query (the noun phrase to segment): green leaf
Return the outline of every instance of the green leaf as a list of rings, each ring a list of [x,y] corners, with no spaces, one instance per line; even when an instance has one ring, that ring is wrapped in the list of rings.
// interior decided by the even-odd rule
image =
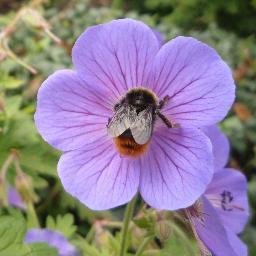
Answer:
[[[33,256],[56,256],[58,255],[57,250],[58,249],[49,246],[45,243],[34,243],[29,245],[29,254],[26,255]]]
[[[120,245],[121,241],[120,239],[120,235],[119,235],[116,237],[115,238],[112,234],[108,233],[108,248],[109,246],[108,250],[111,254],[116,255],[120,252]],[[128,244],[132,243],[131,242],[131,236],[129,236],[129,239]],[[106,246],[104,246],[103,248],[104,250]],[[105,252],[106,254],[107,252],[107,251]]]
[[[76,240],[74,241],[74,245],[78,248],[83,252],[82,255],[91,256],[102,256],[102,253],[93,245],[89,244],[86,240],[81,237],[78,236]]]
[[[23,238],[26,231],[26,227],[25,222],[23,219],[19,218],[17,219],[13,217],[9,216],[4,216],[0,217],[0,252],[12,245],[15,244],[19,244],[23,242]]]
[[[20,87],[20,86],[24,84],[25,81],[21,79],[17,78],[16,78],[5,73],[1,73],[0,76],[0,87],[4,89],[16,89]]]
[[[195,243],[194,245],[192,241],[190,241],[191,245],[189,247],[187,243],[184,243],[183,239],[181,237],[174,235],[176,236],[172,236],[165,244],[164,248],[161,252],[160,255],[163,256],[176,255],[191,256],[195,256],[199,255],[199,251],[197,249]],[[191,247],[194,247],[193,251],[192,249],[191,251]]]
[[[21,164],[24,169],[26,168],[32,170],[30,171],[37,172],[43,174],[48,174],[48,175],[56,177],[57,175],[56,169],[57,165],[57,161],[59,156],[59,152],[58,152],[42,141],[40,140],[41,143],[39,143],[27,145],[27,147],[22,150],[20,154],[21,156]]]
[[[8,216],[1,216],[0,219],[0,255],[3,256],[46,256],[44,255],[51,256],[57,256],[57,250],[54,248],[48,246],[48,245],[44,243],[24,244],[24,237],[26,230],[26,224],[23,218],[16,215],[16,217]]]
[[[169,239],[165,242],[164,247],[160,254],[162,256],[176,255],[191,256],[195,256],[199,255],[198,249],[196,245],[196,242],[189,237],[186,231],[174,222],[169,222],[170,226],[172,229],[172,234]]]
[[[0,255],[3,256],[9,256],[13,255],[22,256],[57,256],[58,254],[57,249],[52,247],[50,247],[45,243],[34,243],[32,244],[15,244],[10,246],[6,249],[2,251],[0,251]]]
[[[73,226],[74,220],[74,219],[73,215],[69,214],[63,215],[65,216],[58,215],[56,220],[55,222],[52,216],[48,216],[47,219],[46,224],[47,228],[61,232],[62,234],[68,238],[72,237],[76,231],[77,229],[77,228],[74,224]]]
[[[14,96],[8,97],[5,99],[5,110],[7,117],[11,117],[16,114],[19,110],[22,102],[22,97],[18,95]]]
[[[102,254],[93,246],[89,244],[85,241],[83,241],[83,250],[85,253],[85,255],[92,256],[101,256]]]
[[[29,253],[29,247],[26,245],[22,243],[18,243],[20,244],[12,244],[6,248],[2,250],[0,250],[0,255],[3,256],[8,256],[12,255],[15,256],[13,255],[25,256],[32,255],[30,254]]]
[[[35,175],[32,175],[36,173],[31,173],[33,174],[31,175],[33,180],[33,187],[37,189],[42,189],[47,187],[48,186],[48,182],[43,178],[39,176]]]
[[[24,217],[22,213],[19,208],[14,208],[16,207],[9,206],[7,209],[8,215],[10,215],[10,216],[15,218],[16,219],[21,219],[25,221]]]
[[[46,222],[46,227],[49,229],[54,230],[56,226],[54,219],[52,216],[48,216]]]
[[[153,224],[151,219],[146,216],[144,216],[140,218],[137,218],[133,220],[136,225],[140,228],[144,229],[148,229],[152,228]]]
[[[0,148],[17,148],[31,144],[36,143],[39,139],[39,137],[34,125],[34,123],[29,115],[21,112],[19,112],[18,117],[19,118],[10,120],[8,126],[5,131],[0,138]]]

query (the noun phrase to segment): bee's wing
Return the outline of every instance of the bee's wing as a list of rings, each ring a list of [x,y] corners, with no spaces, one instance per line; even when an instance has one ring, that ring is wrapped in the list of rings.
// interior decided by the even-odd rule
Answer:
[[[125,104],[123,105],[121,105],[120,108],[118,108],[114,115],[109,122],[107,126],[107,131],[109,136],[113,137],[117,137],[121,135],[124,132],[131,127],[136,120],[137,115],[136,113],[136,109],[132,106]]]
[[[152,109],[153,108],[149,107],[139,113],[134,124],[130,127],[132,135],[134,139],[138,144],[142,145],[147,143],[151,137],[153,124],[152,113]]]

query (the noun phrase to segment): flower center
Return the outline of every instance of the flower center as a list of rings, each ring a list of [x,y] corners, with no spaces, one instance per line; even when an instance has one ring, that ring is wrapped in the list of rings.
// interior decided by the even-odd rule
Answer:
[[[234,198],[231,192],[229,191],[224,190],[221,194],[220,193],[222,199],[221,200],[221,206],[224,211],[232,211],[233,209],[232,204],[231,206],[231,202],[232,202]]]
[[[137,157],[145,153],[147,149],[153,132],[155,120],[158,117],[165,123],[168,128],[174,127],[172,123],[159,111],[169,102],[169,96],[165,96],[164,99],[158,102],[156,95],[151,91],[142,87],[140,87],[129,90],[126,94],[114,107],[114,116],[108,120],[107,129],[109,135],[114,138],[114,144],[121,155],[126,156]]]
[[[208,200],[211,202],[214,207],[217,207],[222,209],[222,210],[230,212],[234,210],[244,211],[244,208],[243,208],[235,203],[235,198],[232,192],[227,190],[223,190],[219,195],[220,196],[214,195],[207,195]]]

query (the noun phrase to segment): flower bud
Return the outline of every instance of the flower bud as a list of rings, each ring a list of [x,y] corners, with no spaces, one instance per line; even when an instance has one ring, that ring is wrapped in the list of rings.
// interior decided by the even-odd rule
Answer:
[[[171,234],[171,227],[168,221],[166,220],[161,220],[157,222],[155,228],[155,233],[158,238],[162,241],[164,241],[168,239]]]
[[[20,194],[22,198],[26,203],[31,202],[35,202],[39,199],[38,198],[33,189],[32,178],[24,173],[21,173],[17,175],[15,181],[16,188]]]
[[[30,8],[26,8],[25,10],[24,8],[24,15],[22,15],[22,18],[24,22],[33,27],[38,28],[49,28],[49,24],[46,21],[41,15],[40,13],[35,10]]]

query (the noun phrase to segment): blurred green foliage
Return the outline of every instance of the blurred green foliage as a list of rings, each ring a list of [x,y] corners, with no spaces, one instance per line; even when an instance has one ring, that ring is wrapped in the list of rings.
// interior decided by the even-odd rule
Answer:
[[[212,22],[217,23],[219,27],[232,31],[241,36],[249,36],[254,33],[256,33],[255,21],[256,11],[256,0],[246,0],[242,1],[238,0],[230,0],[227,2],[220,0],[211,1],[201,0],[149,0],[139,1],[133,0],[131,1],[120,1],[120,5],[125,3],[128,8],[135,8],[141,13],[149,13],[153,14],[155,19],[160,22],[168,22],[177,24],[180,27],[188,31],[195,27],[197,30],[207,29]]]
[[[237,97],[233,109],[221,125],[225,133],[229,136],[232,148],[230,165],[242,170],[249,178],[249,193],[251,201],[251,220],[243,236],[250,248],[251,255],[256,255],[256,196],[256,83],[256,25],[256,1],[243,1],[235,0],[225,1],[181,0],[109,1],[90,1],[86,0],[56,1],[52,0],[30,6],[36,13],[26,15],[15,24],[15,32],[8,37],[8,49],[0,36],[0,166],[3,166],[6,159],[13,151],[17,152],[20,165],[23,172],[30,176],[38,198],[33,201],[41,226],[60,231],[76,245],[85,255],[100,256],[117,255],[120,244],[120,222],[123,210],[122,208],[106,212],[92,212],[84,206],[64,192],[56,173],[57,160],[60,154],[45,143],[35,129],[33,119],[36,101],[36,93],[42,81],[50,74],[59,69],[72,67],[70,54],[72,46],[78,36],[89,26],[122,17],[129,17],[141,20],[163,33],[166,41],[180,34],[196,37],[214,47],[233,70],[237,86]],[[46,245],[26,246],[21,242],[30,217],[25,218],[18,210],[8,207],[0,210],[0,255],[23,255],[15,254],[16,250],[24,251],[24,255],[56,255]],[[152,247],[144,255],[180,255],[190,255],[195,245],[190,239],[191,235],[177,226],[172,228],[171,238],[164,242],[156,238]],[[0,21],[0,30],[6,28],[15,18],[19,9],[30,1],[2,1],[0,5],[1,12]],[[148,231],[148,215],[134,223],[145,231],[136,240],[131,237],[130,256]],[[8,183],[14,186],[16,173],[15,167],[12,163],[7,170]],[[40,26],[42,19],[51,27],[51,32],[63,41],[59,43]],[[19,59],[18,61],[5,53],[9,48]],[[31,66],[38,72],[34,75],[26,68],[26,64]],[[16,235],[12,225],[19,227],[20,233]],[[11,246],[10,241],[15,233],[16,240]],[[164,247],[161,252],[155,249]],[[46,250],[47,254],[39,253]],[[34,216],[32,211],[28,216]]]
[[[57,253],[55,249],[47,246],[47,244],[40,243],[36,243],[29,245],[25,245],[23,242],[23,238],[26,231],[26,224],[23,218],[21,217],[18,218],[13,216],[4,216],[0,218],[0,242],[1,240],[0,249],[0,255],[3,256],[17,255],[22,256],[57,256]]]

